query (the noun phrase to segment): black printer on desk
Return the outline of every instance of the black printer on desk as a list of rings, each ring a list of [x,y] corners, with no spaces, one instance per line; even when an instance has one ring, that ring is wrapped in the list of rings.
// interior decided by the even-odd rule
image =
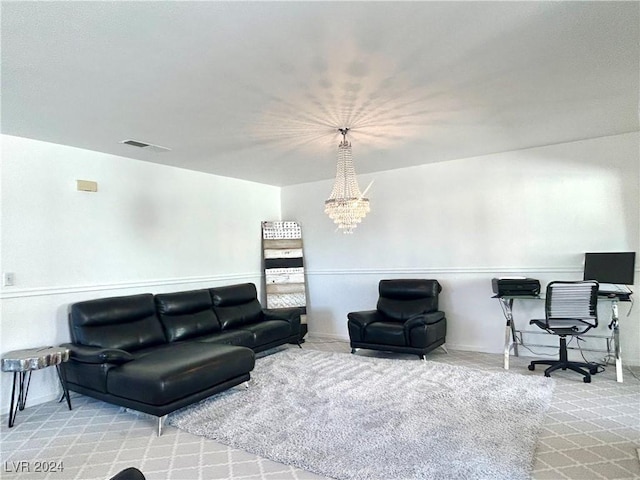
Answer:
[[[500,278],[492,278],[492,285],[493,291],[498,297],[505,296],[538,296],[540,293],[540,283],[537,279],[522,277],[502,277]]]

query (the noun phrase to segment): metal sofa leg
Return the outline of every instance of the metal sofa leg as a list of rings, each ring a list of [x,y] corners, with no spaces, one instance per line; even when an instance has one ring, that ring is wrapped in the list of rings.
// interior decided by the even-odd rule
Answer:
[[[165,415],[163,416],[157,417],[157,428],[158,436],[161,436],[164,423],[165,419],[166,419],[167,415]]]
[[[441,344],[441,347],[447,355],[449,353],[444,343],[442,346]]]

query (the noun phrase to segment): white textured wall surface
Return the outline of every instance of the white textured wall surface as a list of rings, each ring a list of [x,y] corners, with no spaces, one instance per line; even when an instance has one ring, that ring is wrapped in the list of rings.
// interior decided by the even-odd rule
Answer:
[[[148,292],[155,293],[194,289],[251,281],[261,288],[261,220],[280,220],[280,188],[231,179],[104,154],[10,136],[2,136],[1,245],[2,272],[15,272],[15,286],[1,288],[0,352],[59,343],[69,340],[67,321],[68,305],[81,300]],[[54,368],[34,372],[28,400],[30,404],[52,399],[59,394]],[[11,386],[9,374],[2,374],[0,409],[8,406]],[[76,179],[98,181],[98,193],[76,191]]]
[[[326,181],[287,187],[282,190],[282,219],[298,221],[302,224],[309,295],[308,319],[310,332],[347,339],[346,315],[348,311],[375,308],[378,281],[383,278],[437,278],[444,287],[440,303],[448,318],[447,342],[451,347],[497,353],[502,351],[505,322],[498,301],[492,298],[491,278],[504,275],[523,275],[539,279],[544,287],[551,280],[577,280],[582,278],[583,254],[588,251],[640,251],[639,134],[632,133],[614,136],[401,169],[359,177],[361,189],[374,181],[369,193],[371,212],[351,236],[338,233],[323,211],[323,202],[330,193],[332,182]],[[640,365],[640,309],[620,304],[623,357],[629,364]],[[528,319],[543,317],[542,302],[528,301],[515,304],[515,316],[519,327],[528,327]],[[610,311],[608,303],[602,301],[599,335],[607,335]],[[586,347],[605,348],[605,339],[588,340]],[[356,168],[367,159],[359,157],[354,144]],[[639,292],[640,276],[637,263],[635,291]],[[531,339],[538,344],[546,338],[538,336]],[[389,151],[389,164],[393,165],[393,151]],[[590,359],[598,359],[602,354],[589,354]],[[550,355],[554,351],[533,349]]]
[[[555,279],[580,279],[584,251],[639,251],[640,198],[639,135],[634,133],[571,143],[434,164],[360,177],[361,188],[375,180],[370,192],[372,211],[352,236],[338,234],[322,208],[333,182],[329,181],[278,188],[145,163],[104,154],[8,136],[2,136],[0,271],[15,273],[16,285],[1,288],[0,352],[68,341],[67,310],[70,303],[93,298],[149,292],[166,292],[251,281],[261,288],[260,220],[293,219],[302,225],[309,298],[309,329],[313,333],[347,339],[346,313],[375,307],[378,279],[408,277],[437,278],[444,287],[441,302],[449,321],[449,346],[498,353],[502,349],[504,322],[498,302],[491,299],[491,277],[520,274],[539,278],[543,284]],[[621,306],[623,359],[631,364],[640,364],[640,309]],[[28,403],[53,400],[59,392],[53,368],[34,373]],[[523,327],[530,317],[543,314],[539,302],[517,303],[515,316]],[[10,374],[2,374],[0,408],[7,410],[10,390]],[[98,194],[75,191],[76,179],[98,181]],[[599,334],[608,335],[608,306],[603,303]],[[354,144],[356,167],[362,161]],[[636,292],[640,277],[636,268]]]

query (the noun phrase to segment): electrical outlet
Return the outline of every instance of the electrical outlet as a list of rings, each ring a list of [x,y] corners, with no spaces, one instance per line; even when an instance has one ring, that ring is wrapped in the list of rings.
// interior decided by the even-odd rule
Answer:
[[[3,286],[13,286],[15,281],[15,276],[13,272],[5,272],[3,275]]]

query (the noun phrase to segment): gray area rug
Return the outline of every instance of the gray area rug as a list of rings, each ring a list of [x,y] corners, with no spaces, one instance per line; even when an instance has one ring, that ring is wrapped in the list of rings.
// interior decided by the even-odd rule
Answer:
[[[169,415],[168,423],[191,433],[285,464],[337,479],[529,479],[539,429],[553,393],[554,380],[540,376],[526,376],[507,372],[489,373],[458,366],[415,360],[373,358],[347,354],[288,349],[257,360],[248,389],[239,386]]]

